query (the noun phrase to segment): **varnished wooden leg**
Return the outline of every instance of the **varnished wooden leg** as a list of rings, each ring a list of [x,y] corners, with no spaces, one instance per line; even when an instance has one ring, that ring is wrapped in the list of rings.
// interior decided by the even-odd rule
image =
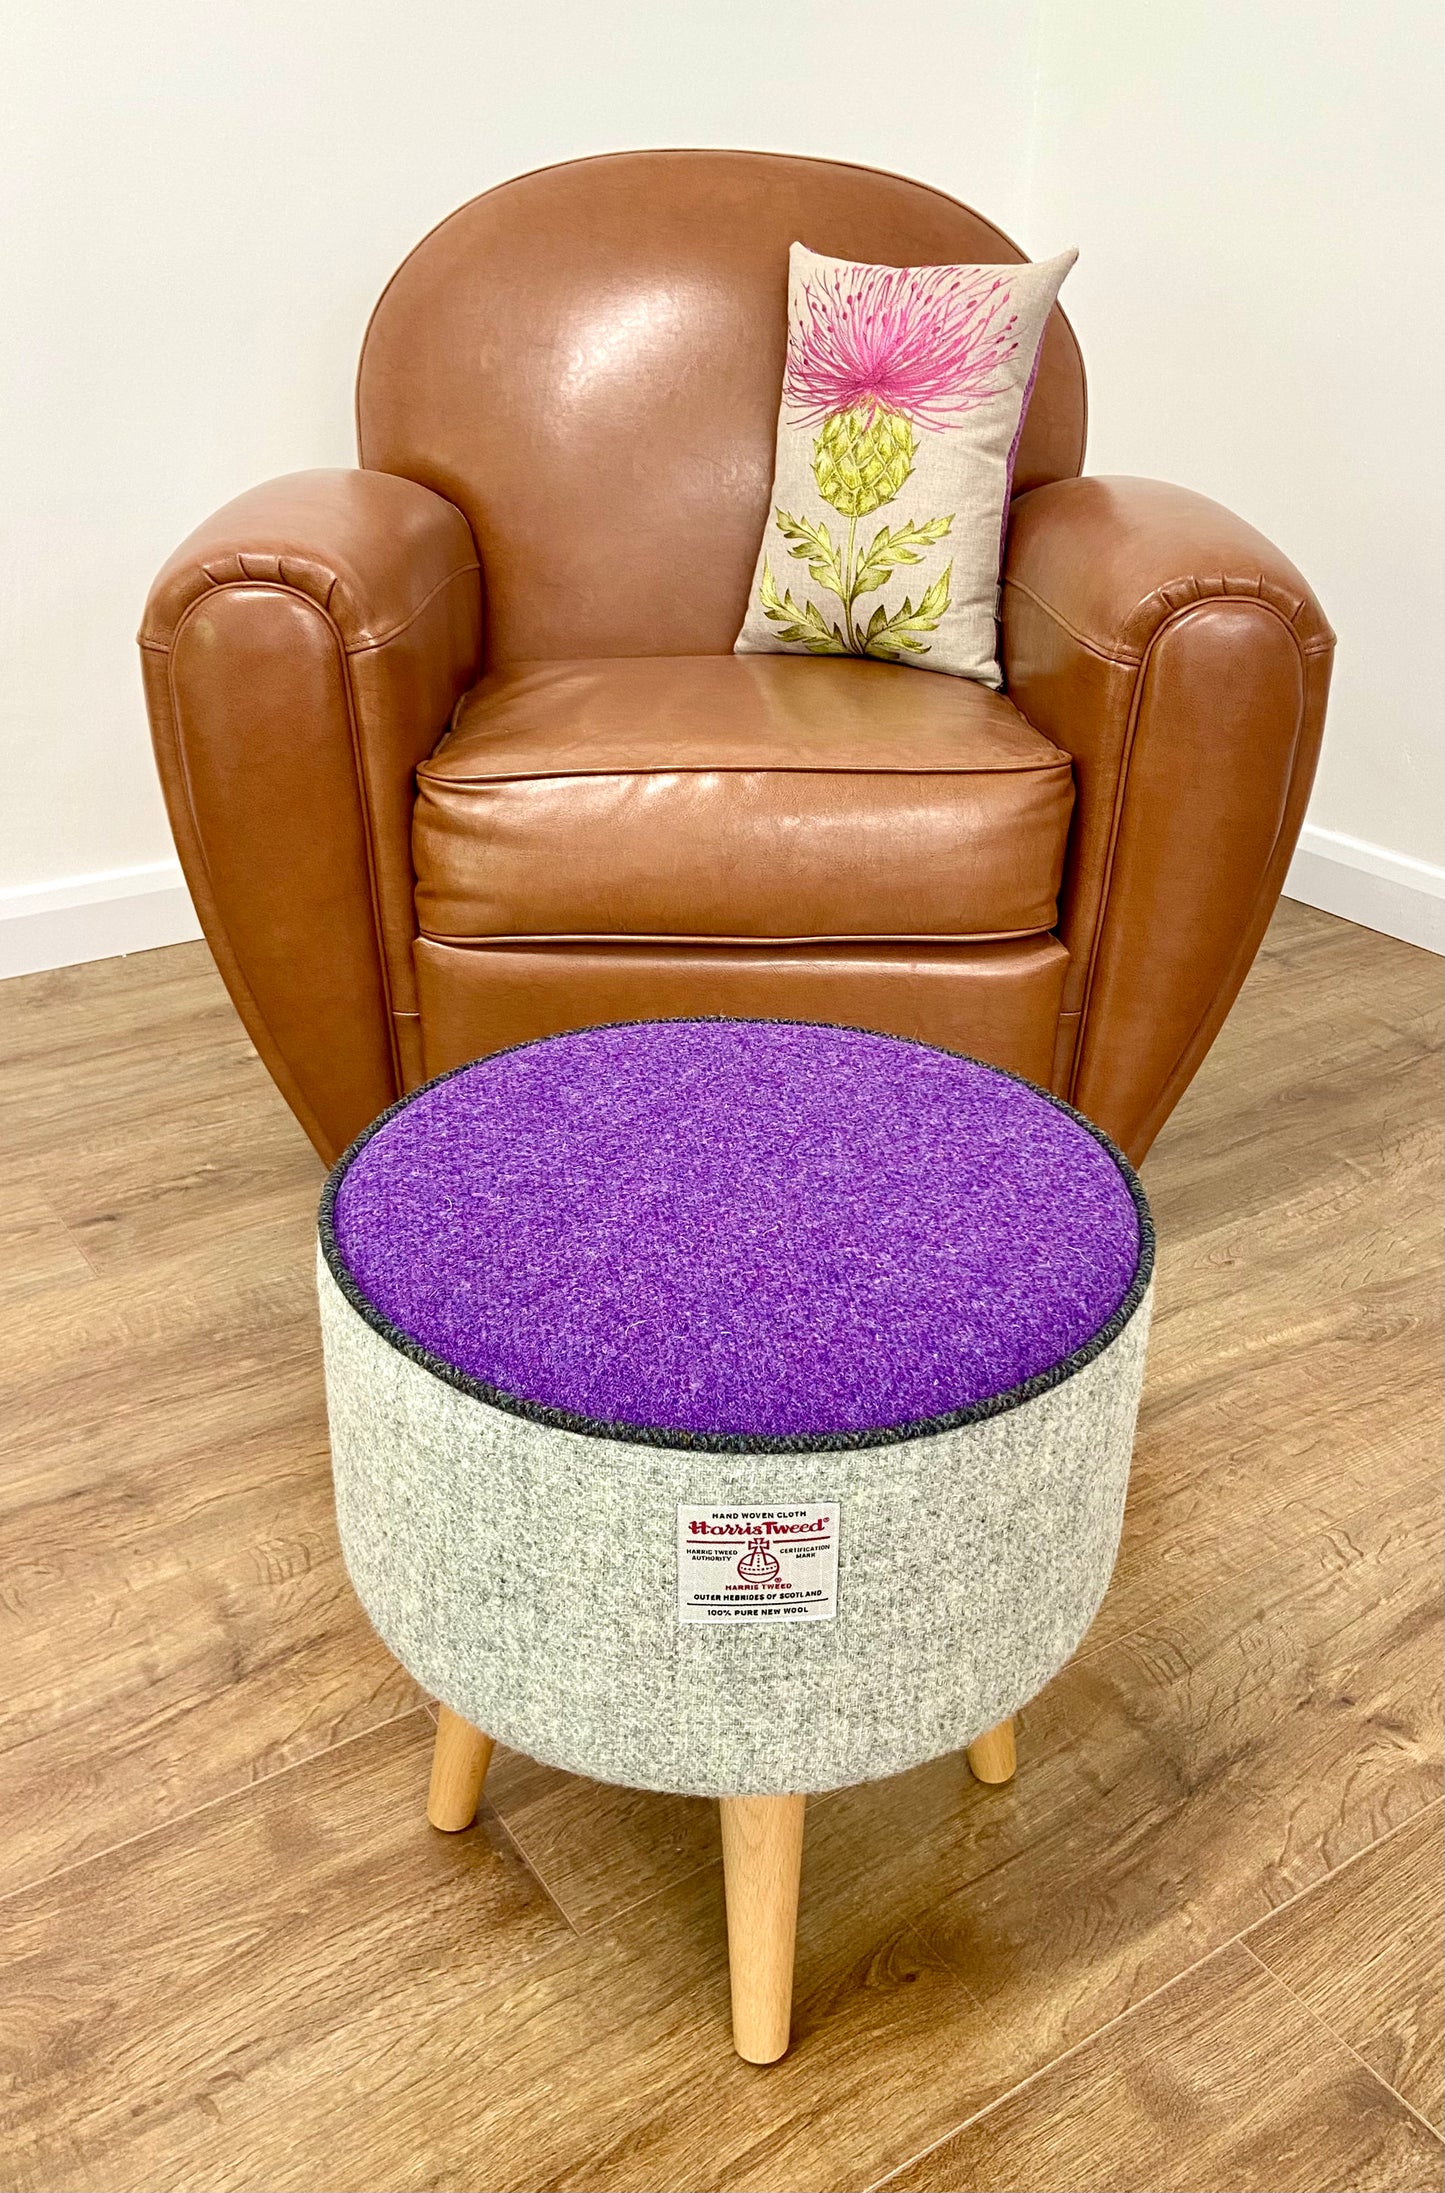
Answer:
[[[734,2045],[740,2057],[754,2064],[771,2064],[786,2052],[790,2035],[795,1943],[805,1803],[804,1796],[752,1796],[720,1800]]]
[[[427,1807],[427,1818],[434,1827],[447,1832],[457,1832],[472,1825],[495,1741],[446,1707],[440,1704]]]
[[[1010,1717],[985,1732],[967,1747],[967,1759],[973,1775],[985,1784],[1003,1784],[1013,1777],[1016,1765],[1014,1723]]]

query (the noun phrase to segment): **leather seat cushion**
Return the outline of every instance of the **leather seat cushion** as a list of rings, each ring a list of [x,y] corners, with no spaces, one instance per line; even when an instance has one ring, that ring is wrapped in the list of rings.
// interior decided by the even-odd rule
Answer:
[[[420,931],[433,939],[680,937],[720,940],[996,938],[1044,933],[1054,925],[1073,795],[1069,756],[1032,729],[1004,697],[975,684],[900,667],[844,660],[704,655],[529,663],[494,672],[462,700],[448,736],[419,770],[413,841]]]

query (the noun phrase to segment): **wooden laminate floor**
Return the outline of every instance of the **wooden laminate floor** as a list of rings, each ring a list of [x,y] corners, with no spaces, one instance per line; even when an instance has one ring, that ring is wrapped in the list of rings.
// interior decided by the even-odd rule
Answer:
[[[499,1752],[477,1829],[449,1840],[426,1828],[427,1704],[370,1633],[350,1595],[334,1541],[310,1257],[319,1165],[252,1054],[200,945],[0,985],[0,2185],[17,2193],[212,2193],[743,2189],[1299,2193],[1440,2185],[1439,963],[1414,949],[1286,903],[1223,1037],[1145,1167],[1161,1235],[1159,1303],[1122,1554],[1110,1596],[1080,1655],[1023,1716],[1017,1781],[985,1790],[953,1759],[809,1807],[793,2052],[774,2070],[745,2068],[730,2052],[715,1807],[597,1787]]]

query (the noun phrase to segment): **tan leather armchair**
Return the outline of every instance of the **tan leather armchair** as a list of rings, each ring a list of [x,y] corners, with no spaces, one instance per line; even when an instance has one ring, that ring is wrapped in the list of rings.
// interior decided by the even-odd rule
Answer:
[[[190,536],[156,579],[140,636],[148,703],[175,840],[212,949],[257,1049],[327,1159],[403,1089],[472,1055],[586,1022],[710,1012],[858,1022],[979,1054],[1068,1094],[1139,1159],[1200,1064],[1259,945],[1297,836],[1321,738],[1333,637],[1305,580],[1262,536],[1210,500],[1152,481],[1082,477],[1086,388],[1073,331],[1055,311],[1019,454],[1002,595],[1003,694],[916,668],[731,653],[767,513],[792,239],[834,256],[894,263],[1019,260],[1016,246],[977,214],[924,185],[810,158],[705,151],[619,155],[546,169],[488,192],[441,223],[392,278],[368,329],[357,388],[361,470],[296,474],[241,496]]]

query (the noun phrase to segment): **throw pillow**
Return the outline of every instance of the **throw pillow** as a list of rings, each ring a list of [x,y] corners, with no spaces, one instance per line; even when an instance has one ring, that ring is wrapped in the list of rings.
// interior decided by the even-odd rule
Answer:
[[[772,507],[736,652],[798,652],[906,663],[999,686],[996,621],[999,574],[1014,464],[1048,315],[1077,252],[1023,265],[891,267],[826,258],[795,242],[790,253],[788,348],[777,437]]]

